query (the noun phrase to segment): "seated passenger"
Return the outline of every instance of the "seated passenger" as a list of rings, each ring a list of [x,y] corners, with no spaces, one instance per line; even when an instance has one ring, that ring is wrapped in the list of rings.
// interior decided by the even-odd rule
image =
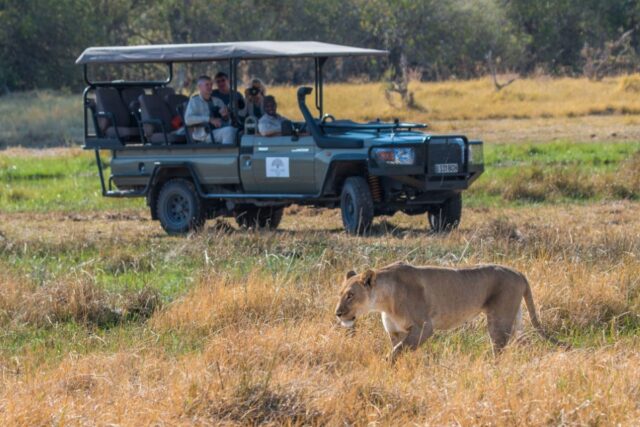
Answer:
[[[212,81],[210,77],[206,76],[202,76],[198,78],[197,85],[199,94],[194,96],[190,99],[185,112],[185,124],[191,128],[193,125],[192,138],[197,141],[213,142],[225,144],[234,144],[236,135],[237,129],[231,126],[228,115],[228,110],[221,100],[212,96]],[[213,128],[211,134],[207,130],[207,125]]]
[[[256,78],[252,80],[251,84],[245,91],[245,108],[239,112],[240,118],[245,119],[248,117],[252,117],[257,120],[261,118],[264,113],[264,97],[266,94],[266,90],[264,85],[261,80]]]
[[[215,77],[215,81],[217,89],[212,91],[212,96],[221,100],[226,107],[230,109],[231,107],[231,91],[229,83],[229,79],[226,73],[222,72],[218,72]],[[240,93],[235,90],[235,97],[236,107],[235,111],[240,111],[245,109],[245,104],[244,99]]]
[[[281,135],[282,129],[282,123],[288,119],[278,114],[277,113],[277,104],[275,98],[272,96],[266,96],[264,99],[264,110],[265,114],[261,117],[258,123],[258,131],[263,136],[276,136]]]

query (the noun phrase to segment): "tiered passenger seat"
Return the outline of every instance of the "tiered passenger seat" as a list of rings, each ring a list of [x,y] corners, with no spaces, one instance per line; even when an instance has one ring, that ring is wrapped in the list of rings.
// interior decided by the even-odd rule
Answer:
[[[141,95],[139,98],[141,109],[141,123],[143,127],[145,139],[152,144],[167,144],[182,143],[186,142],[186,138],[184,134],[179,134],[177,130],[173,130],[172,125],[172,119],[173,115],[168,106],[159,95]]]
[[[139,140],[140,135],[138,127],[129,110],[125,105],[117,89],[105,87],[100,87],[96,89],[96,115],[98,126],[98,133],[100,137],[115,138],[122,143]]]
[[[161,99],[165,100],[167,96],[176,94],[175,93],[175,91],[172,87],[166,86],[162,87],[157,87],[153,89],[153,94],[158,95],[159,95]]]
[[[177,114],[181,116],[186,108],[186,104],[189,102],[189,98],[187,96],[178,94],[168,94],[163,99],[167,104],[172,114]]]

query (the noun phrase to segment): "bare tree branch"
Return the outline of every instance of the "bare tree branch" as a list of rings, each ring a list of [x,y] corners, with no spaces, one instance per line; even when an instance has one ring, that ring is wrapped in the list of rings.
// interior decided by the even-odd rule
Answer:
[[[631,43],[631,36],[634,31],[634,28],[623,33],[617,40],[606,42],[603,47],[599,48],[590,47],[587,43],[582,49],[581,54],[585,61],[583,68],[583,73],[588,79],[599,81],[607,75],[621,69],[632,67],[640,61]]]
[[[496,91],[499,91],[504,88],[508,86],[518,79],[516,77],[509,79],[506,83],[502,83],[498,82],[497,73],[497,68],[492,55],[491,49],[485,56],[487,63]]]

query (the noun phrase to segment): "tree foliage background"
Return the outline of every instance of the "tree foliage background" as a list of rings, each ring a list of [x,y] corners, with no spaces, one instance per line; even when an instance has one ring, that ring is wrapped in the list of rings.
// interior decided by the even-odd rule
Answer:
[[[6,91],[39,88],[78,88],[82,86],[81,73],[73,61],[88,46],[259,40],[314,40],[390,50],[389,60],[368,60],[340,61],[330,70],[329,80],[396,78],[404,71],[411,70],[425,80],[473,77],[487,73],[487,56],[489,52],[501,71],[525,74],[586,75],[588,68],[596,78],[604,73],[593,74],[593,67],[605,62],[616,65],[598,68],[614,74],[638,70],[640,45],[640,1],[636,0],[424,0],[326,0],[320,1],[284,0],[0,0],[0,87]],[[306,64],[296,67],[280,62],[269,64],[252,62],[244,65],[244,73],[262,75],[271,81],[298,81],[307,78],[312,68]],[[184,80],[198,69],[184,69]]]

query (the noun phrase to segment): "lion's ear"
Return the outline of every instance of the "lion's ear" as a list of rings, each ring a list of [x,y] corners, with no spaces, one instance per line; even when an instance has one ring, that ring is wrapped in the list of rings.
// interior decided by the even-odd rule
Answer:
[[[346,273],[346,280],[347,280],[356,275],[358,274],[355,271],[351,270]]]
[[[363,285],[366,287],[370,288],[374,286],[375,280],[376,275],[374,271],[369,269],[364,273],[363,274]]]

